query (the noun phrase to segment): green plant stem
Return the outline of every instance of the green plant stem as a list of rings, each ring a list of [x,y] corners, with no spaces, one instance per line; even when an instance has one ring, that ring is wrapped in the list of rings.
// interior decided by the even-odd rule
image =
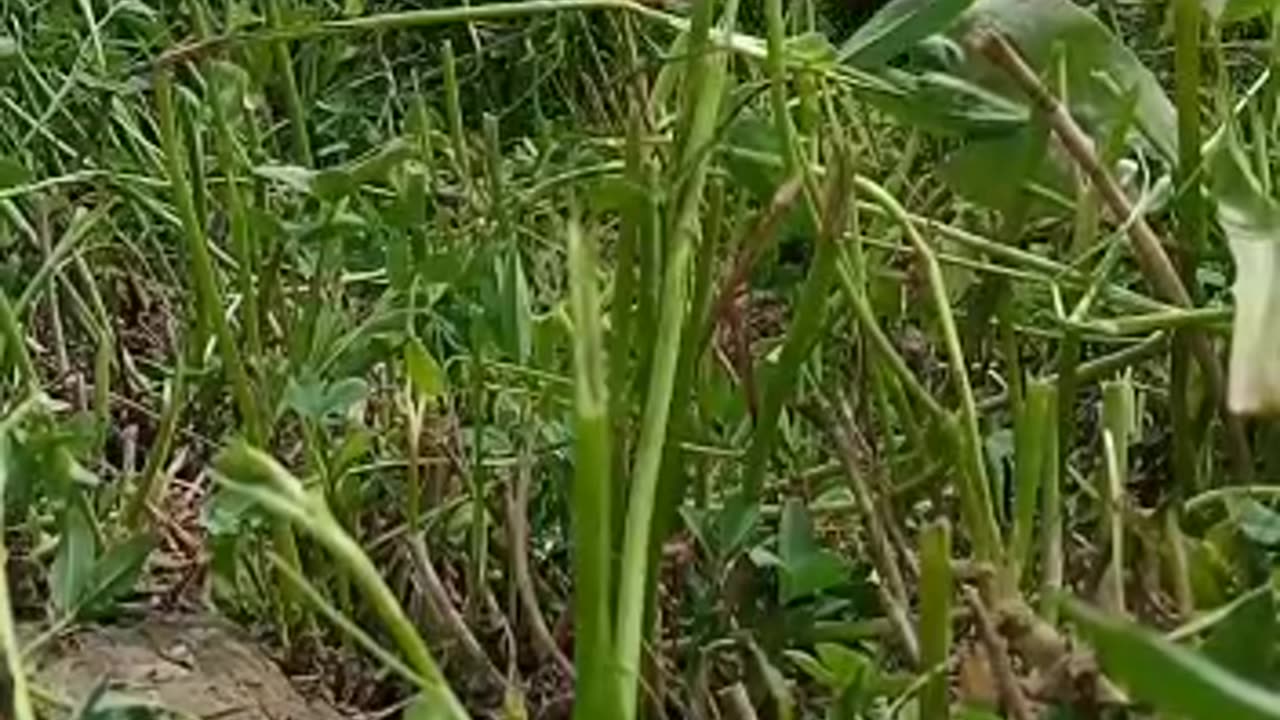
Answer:
[[[6,708],[6,716],[10,710],[14,720],[37,720],[31,701],[31,693],[22,658],[10,595],[10,584],[7,571],[9,556],[7,548],[0,542],[0,640],[6,660],[7,689],[10,708]]]
[[[25,336],[15,311],[4,290],[0,287],[0,350],[0,368],[4,368],[5,357],[16,368],[27,393],[33,392],[39,385],[38,375],[25,343]]]
[[[1054,402],[1055,386],[1051,380],[1031,380],[1027,386],[1026,402],[1021,411],[1022,417],[1015,429],[1015,507],[1008,560],[1010,569],[1010,590],[1017,590],[1032,544],[1041,483],[1047,471],[1045,467],[1049,450],[1047,436],[1055,426]]]
[[[1128,475],[1130,431],[1133,424],[1134,402],[1132,383],[1127,379],[1103,383],[1103,409],[1104,429],[1103,442],[1105,466],[1099,495],[1102,499],[1103,539],[1108,550],[1108,566],[1104,574],[1102,595],[1113,613],[1125,613],[1124,556],[1124,493]]]
[[[989,60],[1005,71],[1008,76],[1047,117],[1053,130],[1115,217],[1134,219],[1125,227],[1132,249],[1145,278],[1164,300],[1180,307],[1193,307],[1193,299],[1165,251],[1161,241],[1141,213],[1136,213],[1124,190],[1111,172],[1100,163],[1091,141],[1058,98],[1048,90],[1018,52],[1004,37],[997,33],[984,33],[979,42],[980,48]],[[1215,399],[1227,430],[1227,449],[1237,476],[1246,483],[1254,474],[1252,453],[1241,419],[1232,413],[1226,401],[1224,372],[1219,358],[1208,339],[1199,332],[1191,337],[1192,351],[1203,373],[1210,395]]]
[[[182,162],[182,143],[177,134],[172,103],[172,79],[169,70],[160,70],[154,75],[156,103],[162,144],[174,202],[182,225],[192,265],[192,274],[202,310],[212,316],[207,319],[214,329],[225,369],[230,379],[247,437],[253,442],[261,442],[265,439],[249,378],[222,308],[211,255],[203,229],[197,218]],[[287,523],[277,522],[273,528],[277,550],[296,570],[301,568],[300,556],[292,530]],[[284,599],[292,606],[298,605],[288,592]]]
[[[409,665],[424,680],[423,690],[438,706],[443,718],[466,720],[469,716],[452,691],[433,659],[427,646],[391,590],[357,542],[340,527],[321,496],[306,492],[299,480],[268,455],[245,445],[239,445],[223,453],[217,461],[216,479],[229,489],[257,502],[282,521],[296,523],[332,554],[340,566],[349,574],[406,658]],[[284,561],[296,571],[288,557]]]
[[[470,156],[467,149],[457,73],[455,53],[451,42],[447,38],[443,43],[441,53],[447,117],[455,167],[463,191],[466,196],[471,197],[470,187],[471,181]]]
[[[1175,64],[1175,97],[1178,121],[1179,157],[1176,182],[1181,191],[1177,206],[1177,212],[1181,277],[1194,301],[1199,295],[1195,272],[1207,239],[1207,214],[1199,180],[1202,161],[1199,94],[1201,87],[1201,29],[1202,5],[1199,0],[1174,0]],[[1172,466],[1176,496],[1197,487],[1196,468],[1197,442],[1193,426],[1191,359],[1193,348],[1192,338],[1185,332],[1175,333],[1171,354],[1170,413],[1172,420]]]
[[[980,561],[997,562],[1002,555],[1000,534],[996,520],[987,475],[977,409],[968,375],[968,371],[944,278],[933,250],[919,233],[898,201],[878,184],[862,176],[853,178],[858,193],[880,204],[900,226],[923,266],[943,336],[950,372],[961,403],[957,450],[963,462],[960,487],[965,511],[965,519],[974,547],[974,554]]]
[[[620,682],[617,691],[621,705],[620,720],[632,720],[636,715],[640,651],[647,595],[650,545],[656,498],[686,311],[689,269],[695,237],[699,231],[699,209],[710,155],[704,149],[713,138],[720,105],[724,68],[709,62],[704,51],[711,26],[713,1],[702,0],[695,8],[691,34],[688,102],[695,103],[687,136],[681,141],[683,177],[687,178],[676,193],[662,286],[658,331],[654,339],[652,363],[627,511],[619,583],[615,662]]]
[[[287,37],[282,36],[270,43],[276,70],[280,75],[286,108],[290,123],[295,153],[298,160],[307,167],[314,167],[314,162],[309,135],[306,123],[306,111],[300,94]],[[266,0],[267,25],[274,31],[285,35],[279,0]]]
[[[124,518],[126,526],[134,530],[140,529],[149,502],[153,500],[161,475],[171,453],[185,399],[185,373],[180,363],[172,381],[166,383],[162,394],[163,402],[159,423],[152,445],[134,489],[134,495],[125,503]]]
[[[407,666],[390,651],[385,648],[342,611],[332,605],[316,587],[304,577],[298,574],[278,555],[271,553],[268,558],[277,571],[322,613],[332,623],[361,646],[381,664],[415,686],[423,689],[430,686],[415,671]]]
[[[626,145],[625,176],[629,190],[621,221],[614,274],[614,289],[611,301],[611,325],[608,376],[612,421],[615,425],[615,460],[618,479],[626,476],[624,465],[627,456],[631,426],[628,409],[631,381],[633,331],[637,317],[637,257],[643,235],[644,218],[648,202],[644,193],[645,173],[644,151],[642,145],[643,119],[638,101],[634,101],[628,117]]]
[[[250,358],[257,359],[263,356],[263,345],[260,328],[261,312],[255,282],[255,270],[257,263],[255,239],[240,181],[239,169],[235,151],[236,141],[224,108],[217,98],[219,83],[211,79],[214,84],[213,114],[216,137],[215,145],[219,163],[224,176],[224,191],[232,241],[236,257],[239,289],[241,294],[241,322],[246,352]],[[216,77],[216,73],[211,73],[210,78]]]
[[[261,441],[263,437],[254,394],[237,345],[224,315],[211,255],[202,225],[198,221],[182,159],[185,154],[175,125],[172,101],[172,78],[167,70],[155,74],[155,96],[161,136],[173,198],[183,230],[192,266],[191,271],[202,311],[207,314],[206,323],[214,329],[221,354],[248,437],[255,441]]]
[[[779,420],[784,404],[792,393],[800,375],[801,367],[818,338],[824,323],[827,297],[836,275],[845,223],[844,213],[848,206],[850,174],[843,162],[829,178],[830,185],[824,201],[822,225],[815,252],[776,366],[770,369],[753,437],[744,462],[743,491],[747,499],[754,502],[759,497],[776,440]]]
[[[951,566],[951,550],[950,527],[946,520],[940,520],[925,529],[920,538],[920,619],[921,669],[931,675],[920,696],[920,720],[946,720],[949,716],[949,675],[945,672],[935,672],[934,668],[945,666],[950,656],[952,635],[951,622],[952,595],[954,591]]]
[[[841,284],[852,307],[861,330],[888,369],[898,378],[908,395],[923,405],[932,417],[943,420],[949,414],[918,379],[906,361],[898,352],[892,341],[880,326],[879,322],[862,286],[857,283],[850,259],[857,250],[845,248],[845,257],[839,267]]]
[[[568,227],[569,262],[572,308],[577,332],[574,337],[575,395],[575,471],[572,490],[573,515],[572,519],[575,633],[574,649],[576,676],[573,716],[577,720],[616,716],[622,703],[613,686],[614,672],[609,663],[613,653],[611,614],[612,550],[612,471],[610,425],[596,278],[597,264],[594,246],[584,238],[576,220],[571,220]]]

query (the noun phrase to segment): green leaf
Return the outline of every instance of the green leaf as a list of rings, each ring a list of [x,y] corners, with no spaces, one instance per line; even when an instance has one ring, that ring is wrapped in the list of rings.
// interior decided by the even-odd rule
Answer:
[[[1029,201],[1034,214],[1042,216],[1057,206],[1039,200],[1045,195],[1052,195],[1072,201],[1075,193],[1070,167],[1058,153],[1038,142],[1033,129],[1025,128],[1010,135],[976,140],[966,144],[950,156],[940,168],[942,177],[955,192],[966,199],[991,209],[1003,210],[1009,207],[1017,191],[1036,190],[1036,196]],[[1026,161],[1030,150],[1040,150],[1040,159],[1033,163]],[[1059,207],[1058,216],[1065,212]]]
[[[1280,515],[1252,498],[1245,498],[1238,501],[1236,505],[1236,520],[1243,535],[1250,540],[1265,547],[1273,547],[1280,546]]]
[[[132,591],[140,575],[147,558],[156,545],[150,534],[143,533],[134,536],[106,552],[94,565],[91,578],[77,601],[77,614],[81,616],[97,616],[108,611],[124,595]]]
[[[778,537],[781,566],[780,600],[784,603],[812,595],[841,584],[848,576],[848,567],[840,557],[818,546],[814,539],[809,512],[798,499],[790,498],[784,507]]]
[[[824,666],[830,670],[837,683],[837,687],[847,687],[856,683],[860,683],[874,671],[874,666],[871,660],[864,654],[842,645],[834,643],[818,643],[815,648]]]
[[[1174,644],[1160,636],[1127,622],[1110,617],[1068,598],[1064,603],[1064,610],[1077,624],[1096,650],[1107,674],[1127,687],[1132,696],[1157,708],[1195,720],[1218,720],[1225,717],[1234,720],[1280,720],[1280,697],[1230,672],[1194,651]]]
[[[1266,193],[1250,167],[1234,127],[1229,127],[1223,141],[1210,150],[1207,164],[1219,222],[1228,241],[1235,263],[1236,276],[1233,288],[1235,310],[1229,368],[1228,399],[1231,409],[1237,413],[1270,414],[1280,412],[1280,241],[1280,203]]]
[[[1024,126],[1030,115],[1024,105],[958,76],[942,72],[911,73],[895,68],[883,68],[876,73],[881,84],[866,95],[869,102],[919,128],[936,132],[972,134],[988,136],[1009,133]]]
[[[412,336],[406,343],[404,348],[406,368],[410,382],[420,400],[431,401],[443,396],[447,388],[446,377],[442,368],[420,340]]]
[[[716,549],[722,556],[727,557],[733,554],[747,541],[752,531],[758,524],[760,512],[758,503],[750,502],[743,494],[734,494],[726,503],[718,518],[718,545]]]
[[[844,43],[839,52],[840,59],[854,65],[866,68],[879,66],[908,50],[924,38],[944,30],[972,4],[973,0],[893,0],[881,8],[869,21],[864,24]]]
[[[65,614],[75,608],[84,588],[89,584],[97,551],[96,542],[89,519],[78,502],[70,499],[64,514],[62,531],[57,552],[49,578],[51,597],[55,607]]]
[[[285,406],[297,412],[301,417],[315,421],[320,421],[346,414],[353,406],[367,398],[369,390],[367,382],[360,378],[350,377],[331,384],[312,376],[304,376],[300,378],[290,378],[285,391],[283,401]]]
[[[1274,666],[1277,634],[1276,609],[1271,584],[1267,583],[1246,594],[1233,604],[1228,615],[1216,624],[1202,647],[1206,656],[1226,669],[1263,686],[1274,685]]]
[[[1105,137],[1105,128],[1124,115],[1130,102],[1134,102],[1134,122],[1143,134],[1168,161],[1177,161],[1176,112],[1157,78],[1123,42],[1112,34],[1093,12],[1069,0],[977,0],[955,26],[954,33],[960,37],[977,30],[1002,32],[1012,41],[1034,69],[1043,74],[1060,48],[1065,52],[1068,72],[1066,93],[1072,113],[1099,137]],[[991,67],[985,58],[972,57],[967,77],[1022,103],[1024,96],[1003,73]],[[1136,95],[1136,101],[1129,97],[1130,91]]]
[[[6,189],[25,184],[31,182],[32,176],[27,167],[12,157],[0,155],[0,190]]]

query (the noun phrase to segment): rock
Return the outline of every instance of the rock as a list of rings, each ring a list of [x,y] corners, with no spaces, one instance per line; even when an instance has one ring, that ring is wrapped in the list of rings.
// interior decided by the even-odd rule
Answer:
[[[324,702],[304,700],[280,669],[239,630],[226,621],[210,617],[184,616],[149,618],[137,623],[106,626],[87,626],[46,645],[37,659],[36,681],[58,695],[78,704],[103,681],[111,692],[154,703],[183,717],[216,718],[227,720],[341,720],[341,716]]]

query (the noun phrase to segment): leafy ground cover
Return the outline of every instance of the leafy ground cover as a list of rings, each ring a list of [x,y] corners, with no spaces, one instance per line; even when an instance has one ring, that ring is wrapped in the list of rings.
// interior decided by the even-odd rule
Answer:
[[[52,648],[178,617],[221,615],[249,630],[315,698],[367,717],[788,718],[1278,717],[1274,551],[1280,544],[1275,413],[1280,404],[1280,209],[1275,192],[1280,9],[1261,1],[892,0],[888,3],[584,0],[445,4],[360,0],[2,0],[0,13],[0,489],[5,554],[0,599],[6,717],[153,718],[169,710],[129,702],[128,678],[62,693],[39,661]]]

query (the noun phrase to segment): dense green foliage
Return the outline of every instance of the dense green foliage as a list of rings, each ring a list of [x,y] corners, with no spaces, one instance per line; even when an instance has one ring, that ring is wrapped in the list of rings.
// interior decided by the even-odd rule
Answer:
[[[1276,191],[1280,6],[1255,0],[1075,3],[1070,0],[746,0],[550,0],[442,5],[374,0],[0,0],[0,498],[4,513],[0,643],[8,665],[6,717],[120,718],[120,705],[60,696],[33,666],[37,650],[70,628],[180,610],[221,613],[246,625],[295,672],[320,676],[340,705],[415,718],[850,718],[1279,717],[1274,551],[1280,547],[1275,412],[1280,406],[1280,203]]]

